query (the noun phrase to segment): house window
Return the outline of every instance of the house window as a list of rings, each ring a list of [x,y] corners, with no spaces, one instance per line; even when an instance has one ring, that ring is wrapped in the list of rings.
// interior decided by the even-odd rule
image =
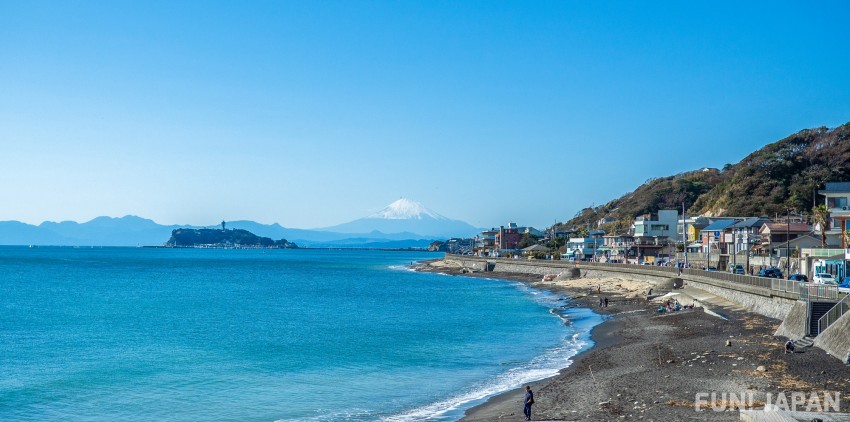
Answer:
[[[848,198],[846,197],[831,197],[827,199],[828,204],[828,208],[844,208],[848,206]]]

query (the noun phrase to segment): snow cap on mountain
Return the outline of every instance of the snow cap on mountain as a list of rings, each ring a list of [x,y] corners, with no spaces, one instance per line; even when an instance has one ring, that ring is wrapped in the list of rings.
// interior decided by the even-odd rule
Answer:
[[[404,220],[415,219],[420,220],[424,218],[429,218],[443,220],[447,218],[430,210],[421,204],[406,198],[401,198],[380,211],[367,217],[370,218],[396,220]]]

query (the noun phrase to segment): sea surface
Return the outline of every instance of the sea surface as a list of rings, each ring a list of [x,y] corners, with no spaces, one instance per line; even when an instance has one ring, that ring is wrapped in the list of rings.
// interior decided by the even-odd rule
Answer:
[[[0,420],[112,421],[116,420],[345,421],[379,421],[458,420],[464,410],[497,393],[558,373],[576,353],[592,346],[588,331],[602,319],[587,309],[561,307],[568,303],[553,294],[528,288],[517,282],[413,272],[406,268],[411,262],[440,257],[441,253],[373,251],[14,247],[0,247]]]

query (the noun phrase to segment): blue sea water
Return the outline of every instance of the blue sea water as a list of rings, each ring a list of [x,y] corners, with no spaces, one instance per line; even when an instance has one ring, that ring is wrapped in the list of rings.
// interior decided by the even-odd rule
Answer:
[[[434,258],[440,254],[410,252],[300,250],[215,250],[193,249],[0,247],[0,420],[100,420],[369,421],[456,420],[469,407],[494,394],[553,374],[570,363],[570,357],[591,346],[589,331],[601,318],[585,308],[561,309],[565,302],[550,293],[530,289],[517,282],[413,272],[405,268],[412,261]]]

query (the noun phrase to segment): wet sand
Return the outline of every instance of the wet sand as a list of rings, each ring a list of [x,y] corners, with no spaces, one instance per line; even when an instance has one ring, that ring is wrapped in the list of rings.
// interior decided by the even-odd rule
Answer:
[[[813,391],[837,391],[841,393],[841,412],[850,412],[850,368],[819,349],[804,348],[793,354],[785,354],[783,348],[784,338],[772,337],[780,321],[753,314],[718,308],[711,308],[726,319],[703,312],[703,308],[662,314],[656,313],[657,303],[645,301],[643,286],[621,278],[544,282],[536,275],[489,272],[462,275],[519,280],[534,287],[572,296],[575,305],[592,308],[598,313],[610,315],[609,319],[593,329],[594,348],[574,358],[572,365],[556,376],[530,384],[535,393],[533,420],[647,420],[651,421],[696,420],[738,421],[739,415],[736,409],[721,409],[719,400],[713,410],[708,403],[699,413],[695,410],[696,393],[715,393],[720,400],[723,393],[752,396],[754,407],[763,408],[768,393],[789,395],[795,391],[805,392],[807,399]],[[509,421],[524,420],[522,413],[523,389],[519,385],[516,390],[503,393],[468,411],[462,421]],[[431,266],[426,263],[420,270],[460,274],[462,269],[443,266]],[[597,305],[600,296],[609,297],[609,307],[600,309]],[[601,286],[602,294],[596,294],[597,286]]]

